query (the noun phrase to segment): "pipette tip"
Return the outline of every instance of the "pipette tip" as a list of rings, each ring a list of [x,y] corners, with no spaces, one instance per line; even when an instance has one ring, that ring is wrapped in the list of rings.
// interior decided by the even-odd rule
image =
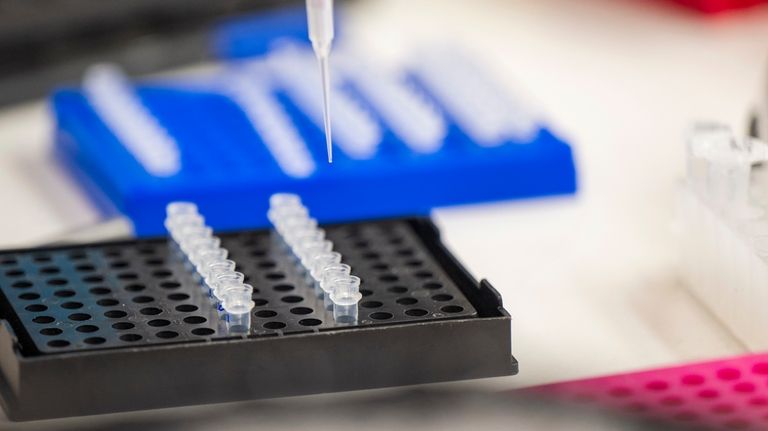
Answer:
[[[318,56],[319,63],[323,88],[323,100],[324,126],[328,159],[328,163],[332,164],[332,138],[330,116],[330,81],[328,67],[328,55],[324,56]]]

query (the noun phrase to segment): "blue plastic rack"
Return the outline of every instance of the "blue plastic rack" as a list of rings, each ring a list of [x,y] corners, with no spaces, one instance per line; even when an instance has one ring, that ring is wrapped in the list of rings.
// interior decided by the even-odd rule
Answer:
[[[487,201],[575,193],[576,175],[571,147],[538,123],[527,133],[490,145],[480,145],[455,109],[425,81],[425,72],[407,67],[398,77],[409,92],[415,92],[445,123],[445,134],[436,151],[415,151],[390,125],[389,120],[351,79],[340,79],[339,90],[370,118],[369,125],[380,132],[373,153],[361,157],[342,147],[336,148],[334,164],[327,164],[322,130],[304,105],[280,81],[279,71],[272,70],[264,59],[283,48],[261,42],[238,42],[238,46],[257,46],[263,55],[255,59],[233,62],[198,83],[182,79],[127,84],[125,89],[170,138],[178,153],[178,170],[160,175],[147,167],[124,140],[125,132],[120,132],[104,115],[88,92],[81,88],[60,89],[51,97],[56,119],[55,153],[107,214],[121,213],[130,218],[139,237],[164,232],[162,223],[165,205],[176,199],[196,202],[212,227],[225,230],[266,226],[266,197],[280,190],[298,193],[320,221],[326,222],[427,214],[432,207]],[[237,86],[228,86],[234,76],[245,77],[267,89],[268,99],[292,124],[308,155],[303,171],[286,173],[285,164],[276,161],[274,135],[272,146],[237,96]],[[218,45],[238,39],[218,35]]]

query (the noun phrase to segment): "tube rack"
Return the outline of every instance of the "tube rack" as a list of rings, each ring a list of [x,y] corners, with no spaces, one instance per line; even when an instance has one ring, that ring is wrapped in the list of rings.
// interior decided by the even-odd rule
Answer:
[[[0,396],[8,416],[15,420],[36,419],[402,385],[516,374],[517,364],[511,355],[510,317],[502,307],[501,298],[487,281],[476,282],[444,247],[434,226],[428,219],[393,219],[322,226],[328,238],[361,280],[358,322],[338,322],[275,231],[242,231],[216,234],[248,284],[254,286],[248,327],[226,318],[189,264],[178,259],[175,247],[167,238],[0,252]]]

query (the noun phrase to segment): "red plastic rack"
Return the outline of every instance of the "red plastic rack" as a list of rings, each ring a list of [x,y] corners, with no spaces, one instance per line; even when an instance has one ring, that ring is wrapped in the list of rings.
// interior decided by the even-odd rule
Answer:
[[[697,10],[704,13],[713,14],[719,13],[731,10],[749,8],[761,4],[766,3],[766,0],[673,0],[674,2]]]

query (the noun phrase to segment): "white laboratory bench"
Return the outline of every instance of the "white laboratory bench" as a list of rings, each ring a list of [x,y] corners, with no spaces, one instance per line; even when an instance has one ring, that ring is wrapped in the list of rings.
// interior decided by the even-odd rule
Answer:
[[[448,208],[435,211],[435,217],[450,248],[476,276],[488,278],[502,294],[513,319],[513,349],[522,370],[517,377],[461,383],[499,388],[511,388],[745,353],[745,349],[680,284],[675,230],[676,192],[684,171],[683,133],[693,119],[717,119],[744,131],[748,112],[768,74],[768,8],[708,19],[656,0],[558,0],[514,1],[376,0],[353,3],[347,13],[345,40],[369,50],[386,61],[397,61],[409,47],[419,43],[456,42],[481,60],[508,86],[532,101],[553,128],[575,146],[580,187],[577,196]],[[83,195],[49,157],[52,123],[43,102],[34,102],[0,111],[0,247],[32,245],[97,222],[99,217]]]

